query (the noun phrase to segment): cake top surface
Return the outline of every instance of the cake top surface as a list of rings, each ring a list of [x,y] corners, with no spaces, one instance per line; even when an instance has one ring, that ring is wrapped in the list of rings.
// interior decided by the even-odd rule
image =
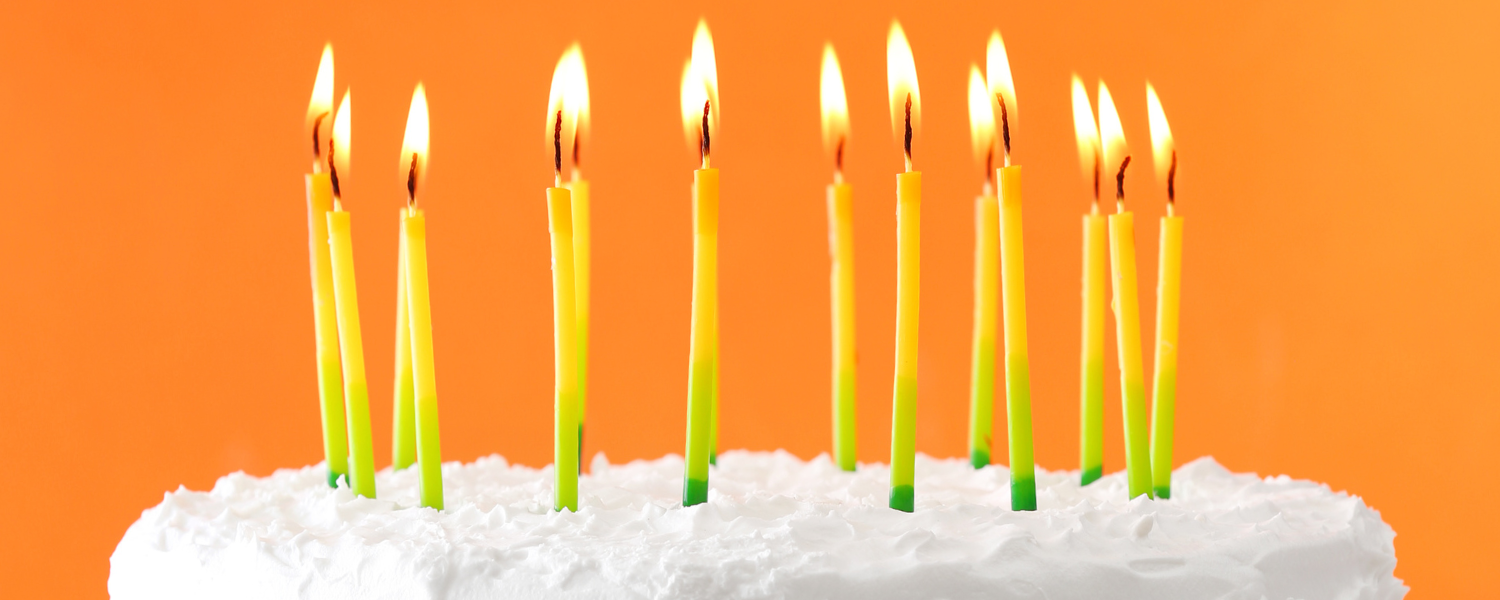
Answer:
[[[179,577],[192,569],[215,581],[245,580],[262,597],[353,597],[379,590],[405,597],[801,598],[828,597],[1049,597],[1262,598],[1400,598],[1406,590],[1394,575],[1394,532],[1361,499],[1309,481],[1231,473],[1208,457],[1177,469],[1170,500],[1128,499],[1123,472],[1080,488],[1076,472],[1037,470],[1038,511],[1010,511],[1009,472],[999,465],[976,470],[962,460],[917,456],[916,511],[910,515],[887,508],[888,468],[863,464],[856,473],[841,472],[825,455],[806,462],[786,453],[731,451],[719,456],[707,504],[683,508],[680,501],[683,461],[677,456],[613,466],[599,454],[580,483],[580,512],[552,512],[551,470],[511,465],[499,456],[443,465],[447,509],[418,508],[416,469],[379,472],[377,500],[326,487],[322,466],[281,470],[263,479],[239,473],[224,476],[209,492],[171,491],[130,529],[112,559],[111,592],[127,598],[142,578]],[[183,584],[184,595],[208,590]]]

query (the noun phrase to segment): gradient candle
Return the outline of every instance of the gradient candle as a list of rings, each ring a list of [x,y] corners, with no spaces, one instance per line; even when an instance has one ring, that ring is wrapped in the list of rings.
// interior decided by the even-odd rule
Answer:
[[[1100,478],[1103,472],[1104,339],[1109,260],[1106,219],[1099,211],[1100,183],[1100,149],[1098,130],[1086,91],[1080,79],[1074,74],[1072,81],[1072,107],[1080,164],[1086,178],[1091,178],[1093,195],[1090,212],[1083,216],[1082,330],[1080,374],[1080,485],[1086,485]]]
[[[419,471],[419,505],[441,510],[444,506],[436,388],[435,383],[433,341],[427,264],[425,216],[415,208],[427,169],[429,136],[427,103],[423,86],[418,84],[410,107],[401,158],[401,170],[405,177],[408,195],[408,210],[401,224],[402,241],[405,251],[404,258],[414,395],[415,433]]]
[[[718,227],[719,171],[710,167],[711,142],[718,132],[718,101],[716,69],[712,41],[705,22],[700,21],[695,33],[691,55],[682,77],[681,96],[685,133],[699,150],[701,168],[695,171],[692,197],[693,217],[693,271],[687,440],[683,494],[684,507],[700,504],[707,501],[709,467],[713,450],[713,436],[718,369],[717,338],[717,238]]]
[[[920,96],[913,56],[903,31],[898,22],[893,21],[888,38],[887,62],[888,72],[888,88],[893,128],[902,142],[905,171],[897,176],[897,299],[896,348],[893,407],[889,507],[909,513],[914,510],[914,442],[918,387],[918,334],[920,307],[920,254],[921,172],[913,170],[912,138],[920,123]]]
[[[985,173],[982,191],[975,201],[974,306],[971,361],[968,443],[970,462],[976,470],[991,463],[993,418],[995,346],[998,286],[999,207],[993,186],[995,143],[994,103],[984,76],[976,65],[971,65],[968,92],[971,140],[975,159],[981,162]]]
[[[1099,122],[1103,162],[1106,172],[1115,173],[1117,213],[1108,217],[1108,222],[1118,358],[1121,375],[1122,412],[1124,419],[1128,489],[1130,498],[1153,493],[1147,433],[1147,418],[1143,387],[1133,214],[1124,210],[1124,177],[1131,160],[1117,113],[1106,86],[1101,82],[1099,88]]]
[[[349,473],[354,493],[369,498],[376,497],[368,392],[365,371],[353,256],[350,214],[343,210],[340,177],[349,173],[351,110],[350,94],[347,90],[338,110],[329,147],[331,162],[330,177],[334,199],[334,210],[327,214],[327,222],[333,283],[345,395],[345,408],[350,460]]]
[[[846,96],[838,59],[831,44],[825,44],[821,71],[820,90],[823,142],[825,150],[834,154],[834,177],[826,192],[831,266],[830,289],[832,316],[832,380],[833,461],[844,471],[855,471],[857,463],[856,426],[856,371],[854,272],[852,208],[852,186],[843,179],[843,160],[849,133]]]
[[[333,105],[333,59],[331,46],[325,44],[309,105],[306,124],[313,143],[313,173],[306,176],[310,258],[314,311],[316,354],[325,460],[328,470],[327,480],[330,487],[336,487],[337,481],[348,473],[348,450],[344,410],[344,398],[338,342],[337,320],[330,260],[326,215],[332,208],[333,196],[330,174],[325,172],[323,141],[331,125]]]
[[[1169,498],[1173,462],[1174,422],[1178,343],[1181,247],[1183,220],[1175,211],[1175,186],[1177,159],[1172,135],[1155,89],[1147,83],[1149,125],[1153,144],[1153,156],[1158,177],[1165,183],[1167,191],[1167,215],[1160,220],[1159,264],[1158,269],[1156,350],[1154,365],[1153,396],[1151,420],[1151,456],[1153,484],[1157,498]]]

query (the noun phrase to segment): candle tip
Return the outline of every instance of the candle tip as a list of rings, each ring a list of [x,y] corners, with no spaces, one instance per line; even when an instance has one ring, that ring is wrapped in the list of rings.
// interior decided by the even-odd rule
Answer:
[[[336,151],[335,140],[329,139],[328,162],[328,167],[332,191],[336,204],[341,198],[341,192],[340,181],[337,168],[333,159]]]
[[[1123,160],[1116,176],[1117,190],[1117,200],[1122,208],[1123,206],[1123,199],[1125,198],[1124,185],[1126,170],[1131,161],[1131,156],[1127,155]]]
[[[416,194],[418,175],[418,153],[412,152],[412,158],[407,180],[408,202],[408,207],[414,207],[416,202]]]
[[[1177,168],[1177,156],[1174,148],[1171,154],[1171,161],[1167,177],[1168,206],[1169,212],[1175,204],[1175,176]]]
[[[563,119],[563,111],[559,108],[556,112],[554,128],[554,157],[555,179],[560,181],[561,175],[562,154],[561,143]]]
[[[708,99],[704,103],[701,132],[701,157],[703,162],[704,168],[707,168],[711,151],[710,116],[712,99]]]
[[[1004,166],[1010,166],[1011,142],[1008,107],[1003,94],[995,93],[996,99],[999,105],[1000,111],[1001,123],[1000,121],[1004,153]]]
[[[912,96],[909,92],[906,96],[905,107],[905,122],[904,145],[904,152],[906,164],[906,169],[908,172],[912,170],[912,140],[913,136],[912,117],[912,107],[913,105]]]
[[[322,121],[330,114],[325,111],[318,114],[314,119],[312,127],[312,139],[314,162],[315,170],[321,170],[321,166],[320,162],[322,154],[320,128]]]

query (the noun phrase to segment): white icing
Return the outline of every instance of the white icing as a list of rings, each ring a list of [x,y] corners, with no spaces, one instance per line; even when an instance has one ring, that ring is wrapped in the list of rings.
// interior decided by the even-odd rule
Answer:
[[[328,489],[322,466],[280,470],[265,479],[238,473],[222,477],[211,492],[173,491],[129,528],[112,557],[109,592],[116,600],[230,598],[262,599],[697,598],[822,599],[996,598],[1301,599],[1382,600],[1402,598],[1408,589],[1395,576],[1394,531],[1360,499],[1312,482],[1231,473],[1207,457],[1177,470],[1170,501],[1128,500],[1123,474],[1116,473],[1080,489],[1076,472],[1038,472],[1038,512],[1012,512],[1005,467],[974,470],[964,460],[917,457],[915,514],[887,509],[888,471],[883,465],[862,465],[857,473],[840,472],[824,455],[806,463],[789,454],[734,451],[723,454],[711,475],[709,503],[685,509],[680,506],[682,459],[676,456],[612,466],[599,455],[581,482],[579,513],[552,512],[551,470],[512,466],[498,456],[443,466],[447,511],[417,508],[415,469],[377,474],[379,499],[355,498],[347,488]]]

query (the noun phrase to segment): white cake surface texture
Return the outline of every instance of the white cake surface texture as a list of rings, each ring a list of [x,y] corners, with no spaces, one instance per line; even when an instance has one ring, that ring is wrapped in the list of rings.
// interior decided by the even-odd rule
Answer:
[[[1408,591],[1395,575],[1394,531],[1360,498],[1308,481],[1233,473],[1206,457],[1176,470],[1169,500],[1128,499],[1124,473],[1115,473],[1080,488],[1077,472],[1037,470],[1038,511],[1011,511],[1007,469],[997,465],[975,471],[965,460],[917,457],[914,514],[887,508],[889,470],[878,463],[843,473],[824,455],[807,462],[785,452],[730,451],[717,457],[706,505],[681,507],[683,460],[677,456],[613,466],[599,454],[581,480],[579,512],[552,512],[552,470],[511,465],[498,456],[442,466],[447,509],[418,508],[416,468],[377,474],[377,499],[356,498],[348,488],[329,489],[322,466],[280,470],[264,478],[237,473],[221,477],[210,492],[177,489],[130,527],[112,556],[108,589],[114,600],[239,599],[862,599],[1212,599],[1395,600]]]

